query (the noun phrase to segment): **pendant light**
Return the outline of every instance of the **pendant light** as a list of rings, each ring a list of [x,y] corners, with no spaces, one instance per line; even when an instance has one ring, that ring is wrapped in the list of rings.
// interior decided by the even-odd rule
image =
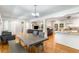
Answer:
[[[37,5],[34,5],[34,12],[32,14],[33,17],[39,17],[39,12],[37,12]]]

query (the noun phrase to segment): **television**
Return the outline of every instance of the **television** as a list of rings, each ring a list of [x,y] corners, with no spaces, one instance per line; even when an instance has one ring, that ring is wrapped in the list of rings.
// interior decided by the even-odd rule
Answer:
[[[38,26],[34,26],[34,29],[38,29],[40,27]]]

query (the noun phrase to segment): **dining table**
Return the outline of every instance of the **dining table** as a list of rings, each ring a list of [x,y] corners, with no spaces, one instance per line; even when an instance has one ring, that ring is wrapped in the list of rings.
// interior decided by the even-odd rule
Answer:
[[[27,36],[21,35],[17,35],[19,42],[22,46],[27,47],[28,47],[27,51],[28,49],[28,52],[32,52],[32,48],[33,46],[37,47],[42,46],[42,52],[44,48],[43,43],[43,42],[47,40],[47,38],[41,37],[38,35],[28,34]]]

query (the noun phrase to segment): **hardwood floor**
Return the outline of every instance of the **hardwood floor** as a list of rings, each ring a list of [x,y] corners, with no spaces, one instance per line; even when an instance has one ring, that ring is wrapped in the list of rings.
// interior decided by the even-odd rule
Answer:
[[[44,42],[44,52],[48,53],[47,52],[53,53],[51,52],[55,52],[55,44],[56,46],[54,35],[50,35],[52,36],[49,36],[47,41]]]
[[[9,45],[7,44],[3,44],[5,45],[0,44],[0,53],[8,53],[9,51]]]
[[[54,50],[58,51],[59,49],[60,52],[69,53],[79,53],[79,50],[73,48],[63,45],[57,43],[56,45],[56,49]]]
[[[49,36],[47,41],[44,42],[44,52],[47,53],[79,53],[79,50],[74,49],[63,45],[59,44],[55,42],[55,38],[54,34],[50,36]],[[5,45],[0,44],[0,53],[8,53],[10,49],[9,50],[9,45],[7,44],[3,44]],[[16,52],[15,51],[15,53],[16,53]]]

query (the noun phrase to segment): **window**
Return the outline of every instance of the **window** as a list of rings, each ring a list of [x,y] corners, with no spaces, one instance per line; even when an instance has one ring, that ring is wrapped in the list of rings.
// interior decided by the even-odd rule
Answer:
[[[64,26],[64,24],[62,22],[60,25],[60,28],[63,28]]]

